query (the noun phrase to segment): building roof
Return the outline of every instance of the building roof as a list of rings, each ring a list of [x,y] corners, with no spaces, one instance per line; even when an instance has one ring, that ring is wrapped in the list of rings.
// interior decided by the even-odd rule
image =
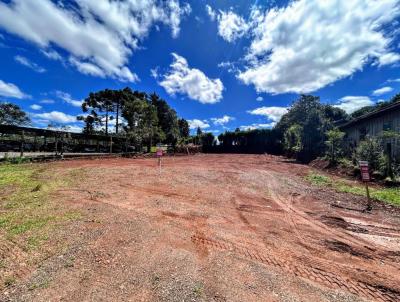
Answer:
[[[348,128],[366,120],[380,116],[384,115],[385,114],[394,110],[400,110],[400,102],[396,102],[396,103],[391,104],[384,107],[371,112],[363,115],[350,121],[344,123],[338,126],[342,129]]]

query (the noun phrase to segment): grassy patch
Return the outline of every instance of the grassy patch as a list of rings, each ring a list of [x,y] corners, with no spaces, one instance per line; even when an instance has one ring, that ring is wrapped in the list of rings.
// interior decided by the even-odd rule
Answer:
[[[68,174],[61,175],[47,169],[48,165],[32,164],[4,164],[0,166],[0,243],[6,241],[16,244],[26,253],[25,257],[29,258],[33,249],[39,255],[45,252],[46,248],[42,245],[47,242],[55,228],[68,221],[80,219],[81,215],[79,212],[69,210],[60,203],[52,199],[51,195],[56,189],[70,184],[75,178]],[[8,286],[16,281],[11,282],[4,276],[0,276],[0,285]],[[4,255],[6,259],[12,255]]]
[[[355,195],[366,196],[366,191],[364,186],[359,186],[349,185],[343,180],[334,181],[330,177],[313,173],[310,173],[306,178],[307,181],[314,185],[319,186],[329,186],[339,192],[349,193]],[[370,193],[371,197],[377,200],[391,204],[400,206],[400,188],[370,188]]]
[[[329,177],[322,175],[311,173],[306,178],[311,184],[319,186],[326,185],[330,185],[331,183],[331,181]]]

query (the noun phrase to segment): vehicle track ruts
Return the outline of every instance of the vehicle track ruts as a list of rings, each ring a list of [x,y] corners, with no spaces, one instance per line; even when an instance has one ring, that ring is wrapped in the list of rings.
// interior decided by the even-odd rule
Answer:
[[[265,253],[254,249],[246,249],[248,248],[226,241],[218,240],[196,235],[192,235],[191,240],[194,244],[206,246],[217,250],[226,251],[231,251],[236,254],[250,260],[262,263],[279,269],[296,276],[304,278],[310,281],[315,282],[333,289],[337,289],[349,292],[375,301],[388,302],[393,302],[400,301],[400,292],[398,291],[379,284],[370,284],[362,281],[347,279],[311,265],[306,266],[290,261],[279,259],[273,256],[269,253]]]

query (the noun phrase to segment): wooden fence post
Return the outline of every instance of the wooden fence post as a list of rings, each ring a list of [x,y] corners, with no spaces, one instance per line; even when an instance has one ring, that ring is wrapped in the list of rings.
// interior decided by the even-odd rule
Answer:
[[[24,155],[24,139],[25,141],[24,131],[22,131],[21,138],[20,153],[20,157],[23,157]]]

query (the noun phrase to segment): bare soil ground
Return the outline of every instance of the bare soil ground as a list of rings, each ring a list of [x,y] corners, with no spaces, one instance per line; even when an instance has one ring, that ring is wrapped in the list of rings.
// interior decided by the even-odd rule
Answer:
[[[1,291],[0,301],[400,301],[400,210],[375,202],[372,214],[361,212],[365,205],[363,198],[309,185],[303,178],[311,171],[309,167],[289,162],[282,158],[259,155],[197,155],[190,157],[167,157],[160,176],[155,159],[114,159],[69,161],[47,164],[57,173],[79,169],[82,177],[77,185],[57,192],[54,196],[61,203],[83,214],[83,218],[64,227],[52,240],[63,241],[63,248],[46,259],[35,270],[27,272],[21,282]]]

